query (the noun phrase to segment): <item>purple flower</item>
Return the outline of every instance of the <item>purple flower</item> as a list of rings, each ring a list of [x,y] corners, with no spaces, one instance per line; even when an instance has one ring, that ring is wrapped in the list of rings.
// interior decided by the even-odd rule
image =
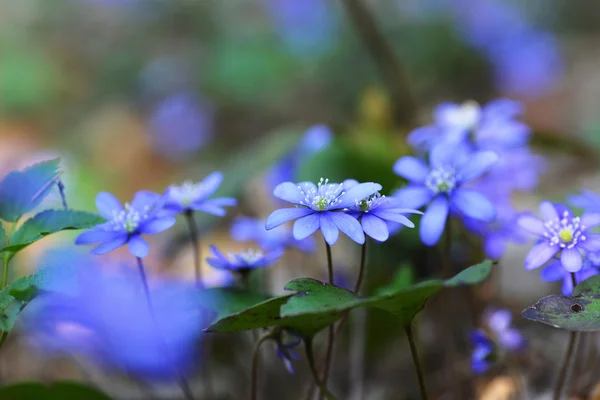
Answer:
[[[317,185],[310,182],[304,182],[297,184],[290,182],[281,183],[275,189],[273,193],[276,197],[294,204],[297,208],[285,208],[274,211],[268,218],[265,225],[266,229],[270,230],[287,222],[296,219],[293,228],[293,235],[298,240],[302,240],[320,229],[327,243],[332,246],[337,242],[340,230],[357,243],[363,244],[365,240],[363,230],[359,222],[353,217],[343,212],[347,208],[354,206],[356,202],[368,197],[381,189],[381,185],[372,182],[359,184],[347,189],[341,184],[331,183],[326,179],[321,178]]]
[[[563,205],[553,203],[544,200],[539,207],[543,220],[531,215],[524,215],[518,218],[518,224],[527,231],[539,237],[539,241],[530,251],[525,260],[525,268],[529,270],[538,268],[560,253],[560,260],[564,269],[569,272],[577,272],[581,270],[583,265],[583,259],[581,251],[595,252],[600,251],[600,234],[589,233],[589,230],[600,225],[600,214],[596,213],[585,214],[580,217],[575,217],[569,208]]]
[[[545,160],[541,156],[533,154],[525,147],[514,149],[499,153],[499,161],[488,173],[485,179],[478,181],[475,185],[478,189],[488,193],[494,193],[493,198],[497,195],[505,196],[510,194],[513,190],[526,191],[531,191],[537,187],[540,175],[546,167]]]
[[[451,211],[455,211],[467,217],[486,222],[492,222],[496,216],[496,211],[492,203],[479,192],[473,189],[461,187],[466,183],[478,178],[491,168],[498,158],[496,154],[488,151],[471,153],[463,151],[458,147],[445,145],[440,145],[433,148],[429,157],[429,166],[416,157],[408,156],[400,158],[394,166],[394,172],[408,180],[410,184],[393,195],[407,208],[418,208],[430,204],[421,220],[420,235],[422,240],[426,245],[431,246],[437,243],[444,229],[447,217]]]
[[[488,371],[494,362],[495,356],[495,349],[494,344],[483,331],[478,330],[471,333],[471,342],[474,347],[471,358],[471,367],[474,373],[478,374],[482,374]]]
[[[193,286],[180,281],[163,281],[150,287],[150,293],[154,316],[150,311],[139,275],[132,269],[111,269],[91,262],[76,269],[78,277],[75,292],[46,292],[34,300],[25,311],[23,320],[34,341],[49,352],[73,352],[82,354],[105,367],[118,368],[145,378],[160,379],[173,379],[178,375],[190,373],[198,361],[196,345],[209,321],[215,313],[205,308],[206,304],[199,303],[197,293]]]
[[[410,228],[414,228],[415,224],[402,214],[414,213],[412,214],[423,214],[419,211],[400,207],[399,199],[383,196],[377,192],[364,199],[357,201],[353,206],[349,207],[347,213],[360,220],[363,229],[365,234],[378,241],[382,242],[388,239],[390,233],[389,231],[388,222],[397,223]],[[349,188],[358,184],[358,181],[345,181],[344,186]]]
[[[287,330],[283,330],[279,335],[275,337],[277,344],[276,352],[278,356],[282,361],[285,367],[290,374],[295,374],[292,361],[298,361],[301,359],[299,355],[295,349],[302,341],[302,337],[292,332]]]
[[[276,230],[266,230],[265,225],[265,221],[246,217],[239,217],[234,220],[231,230],[231,236],[238,241],[255,241],[261,249],[268,251],[279,249],[284,249],[288,247],[294,247],[304,252],[314,252],[316,247],[313,238],[308,237],[302,240],[296,240],[293,235],[291,230],[284,226]]]
[[[106,192],[99,193],[96,198],[96,205],[99,213],[109,221],[79,235],[75,242],[78,246],[94,243],[101,243],[92,250],[92,254],[105,254],[127,244],[130,254],[140,258],[146,257],[149,251],[149,245],[140,235],[157,233],[167,230],[175,224],[175,217],[160,215],[164,201],[164,196],[148,191],[140,191],[135,194],[133,201],[123,206],[116,197]]]
[[[166,190],[165,196],[166,198],[164,206],[164,210],[173,215],[190,211],[199,211],[218,216],[223,216],[227,213],[223,207],[234,206],[237,204],[237,200],[233,198],[221,198],[209,199],[210,196],[214,194],[223,180],[223,176],[221,172],[214,172],[209,175],[201,182],[195,183],[188,181],[179,186],[173,185]]]
[[[576,207],[580,208],[588,212],[592,212],[596,213],[600,212],[600,195],[592,191],[588,190],[582,190],[581,194],[569,196],[569,203]]]
[[[561,290],[563,295],[570,296],[574,288],[573,281],[571,273],[565,270],[565,269],[559,259],[549,263],[542,271],[540,275],[541,279],[547,282],[562,281],[562,285]],[[600,273],[600,259],[598,253],[588,253],[585,258],[581,269],[575,273],[575,279],[577,283],[581,283],[591,277]]]
[[[279,249],[271,252],[265,253],[263,251],[255,249],[249,249],[236,253],[230,252],[226,255],[220,252],[216,246],[212,245],[211,244],[210,249],[214,257],[205,259],[209,265],[217,269],[226,270],[243,273],[253,269],[266,267],[276,263],[283,254],[283,250]]]
[[[482,107],[474,101],[469,101],[462,104],[448,103],[442,103],[434,110],[434,124],[416,129],[408,137],[409,144],[420,151],[428,151],[442,142],[453,144],[469,143],[475,150],[491,150],[496,151],[517,148],[526,144],[529,138],[530,130],[526,125],[516,119],[522,112],[522,104],[508,99],[497,99]]]

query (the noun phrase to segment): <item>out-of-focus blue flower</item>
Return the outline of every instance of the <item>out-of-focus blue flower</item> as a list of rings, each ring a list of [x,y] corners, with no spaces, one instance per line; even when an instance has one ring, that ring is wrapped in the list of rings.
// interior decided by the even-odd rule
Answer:
[[[492,365],[494,360],[494,350],[495,352],[494,344],[483,331],[478,331],[471,332],[471,342],[474,347],[471,358],[471,367],[474,373],[478,374],[482,374],[488,371]]]
[[[283,250],[279,249],[265,253],[263,251],[256,249],[247,249],[247,250],[235,253],[230,252],[226,255],[220,252],[216,246],[212,245],[211,244],[210,249],[214,257],[210,258],[206,260],[211,266],[218,269],[231,271],[234,272],[245,272],[254,269],[267,267],[277,262],[283,254]]]
[[[414,228],[415,224],[402,214],[423,214],[420,211],[401,207],[400,203],[397,198],[382,196],[378,191],[368,197],[358,201],[352,206],[348,208],[347,213],[360,220],[364,233],[376,240],[382,242],[388,239],[390,234],[388,224],[388,222],[396,223],[410,228]],[[344,187],[351,188],[359,183],[354,180],[349,180],[344,182]]]
[[[328,3],[321,0],[268,0],[267,9],[273,19],[280,38],[291,52],[300,56],[317,56],[328,51],[339,37],[336,32],[338,28],[338,22],[333,10]]]
[[[533,190],[537,187],[540,175],[546,169],[546,163],[543,157],[532,153],[525,147],[519,149],[515,149],[499,153],[499,162],[489,171],[484,180],[477,181],[474,186],[479,190],[483,190],[488,193],[495,195],[508,195],[513,191],[529,191]]]
[[[290,374],[294,374],[293,361],[299,361],[301,358],[295,349],[302,341],[302,337],[290,331],[284,330],[276,338],[277,343],[277,347],[276,351],[278,356],[282,361],[285,367]]]
[[[429,166],[416,157],[408,156],[400,158],[394,166],[394,172],[411,182],[408,186],[393,194],[406,208],[418,208],[430,204],[421,220],[420,231],[421,240],[427,245],[431,246],[438,242],[444,229],[447,217],[451,211],[455,211],[467,217],[486,222],[491,222],[496,218],[496,212],[494,206],[484,195],[473,189],[462,187],[464,184],[480,177],[494,165],[498,158],[496,154],[488,151],[480,152],[469,152],[456,146],[438,145],[431,150],[429,158]]]
[[[587,212],[600,213],[600,195],[592,191],[588,190],[582,190],[581,194],[575,195],[571,195],[568,199],[569,203],[576,207],[583,209]]]
[[[291,230],[284,226],[276,230],[267,230],[265,227],[265,221],[246,217],[240,217],[235,219],[231,228],[231,236],[238,241],[253,241],[257,243],[260,248],[266,251],[270,251],[280,249],[284,249],[288,247],[294,247],[304,252],[314,252],[316,248],[314,238],[308,237],[302,240],[296,240],[293,235]]]
[[[91,251],[94,255],[107,253],[127,243],[130,254],[140,258],[146,257],[149,251],[149,245],[140,235],[157,233],[167,230],[175,224],[175,217],[160,215],[164,202],[164,196],[148,191],[140,191],[135,194],[133,201],[123,206],[118,199],[111,194],[106,192],[99,193],[96,198],[96,205],[99,213],[109,221],[99,225],[79,235],[74,243],[81,245],[96,243],[101,243]]]
[[[181,161],[192,156],[207,143],[212,134],[214,115],[213,107],[205,101],[190,93],[179,93],[167,97],[157,104],[149,120],[149,126],[150,142],[155,151],[173,161]]]
[[[34,299],[24,312],[24,324],[37,344],[51,352],[70,352],[81,353],[101,365],[122,370],[150,379],[172,379],[179,375],[190,373],[198,361],[195,345],[215,313],[204,308],[210,304],[199,304],[197,293],[194,286],[180,281],[163,281],[149,288],[153,312],[149,308],[140,276],[131,269],[120,269],[109,271],[106,265],[86,264],[78,268],[78,289],[75,293],[47,292]]]
[[[497,99],[482,107],[474,101],[469,101],[462,104],[448,103],[442,103],[434,110],[434,124],[419,128],[410,133],[407,139],[410,145],[419,150],[425,152],[442,143],[455,144],[467,144],[475,150],[488,150],[497,151],[517,148],[526,144],[530,134],[530,129],[524,124],[516,119],[522,112],[522,104],[508,99]]]
[[[227,213],[223,207],[234,206],[237,204],[237,200],[233,198],[222,198],[208,199],[219,187],[223,179],[222,172],[214,172],[209,175],[201,182],[195,183],[188,181],[179,186],[173,185],[166,189],[164,209],[168,214],[177,214],[189,211],[199,211],[218,216],[223,216]]]
[[[327,147],[333,139],[333,135],[330,129],[324,125],[314,125],[305,132],[300,142],[292,151],[283,157],[276,163],[272,166],[267,176],[267,180],[272,188],[281,183],[289,181],[295,181],[298,170],[302,163],[305,159]]]
[[[569,208],[560,204],[554,204],[548,201],[544,201],[540,204],[539,209],[543,219],[538,218],[532,215],[523,215],[518,218],[518,224],[528,232],[538,236],[539,241],[530,251],[525,260],[525,268],[529,270],[540,267],[560,253],[560,260],[564,269],[569,272],[578,272],[583,268],[583,262],[582,251],[595,252],[600,251],[600,235],[588,232],[600,224],[600,213],[588,213],[576,218]]]
[[[524,349],[526,345],[526,340],[519,331],[511,326],[512,318],[510,311],[505,309],[489,310],[484,313],[483,321],[484,330],[478,330],[471,333],[471,341],[474,347],[471,360],[471,364],[473,372],[480,374],[487,372],[492,365],[503,352],[518,352]]]
[[[311,182],[302,182],[298,184],[291,182],[285,182],[278,185],[273,193],[276,197],[294,204],[296,208],[285,208],[274,211],[268,218],[265,226],[268,231],[296,218],[293,228],[293,235],[298,240],[304,239],[320,229],[327,243],[332,246],[337,242],[340,230],[357,243],[363,244],[365,240],[363,230],[359,222],[353,217],[343,212],[347,208],[354,206],[356,202],[366,198],[382,189],[381,185],[371,182],[358,184],[348,189],[344,187],[344,184],[330,183],[328,179],[321,178],[317,185]]]

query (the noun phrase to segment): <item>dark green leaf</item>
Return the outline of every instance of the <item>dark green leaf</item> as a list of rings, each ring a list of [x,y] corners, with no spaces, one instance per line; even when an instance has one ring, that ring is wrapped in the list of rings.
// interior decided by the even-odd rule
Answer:
[[[0,388],[0,399],[23,400],[40,400],[49,399],[72,400],[110,400],[110,397],[96,389],[85,385],[73,382],[57,382],[53,383],[48,386],[38,382],[33,382],[29,383],[20,383],[7,386]]]
[[[100,216],[89,212],[69,210],[47,210],[39,213],[22,224],[18,230],[12,234],[10,241],[10,245],[1,250],[14,253],[47,235],[65,230],[82,229],[86,229],[91,228],[106,221]]]
[[[23,303],[12,296],[8,294],[6,288],[0,292],[0,330],[6,331],[10,331],[13,327],[21,310]]]
[[[36,275],[29,275],[17,279],[12,282],[8,287],[4,289],[12,296],[16,299],[23,302],[29,302],[35,298],[39,292],[39,290],[36,284]]]
[[[0,183],[0,219],[10,222],[15,222],[24,214],[34,209],[44,198],[50,191],[56,183],[59,177],[59,159],[55,159],[36,164],[27,168],[22,171],[14,171],[5,176]]]
[[[413,284],[414,280],[414,276],[413,267],[404,265],[399,268],[390,284],[384,287],[378,289],[375,293],[376,296],[380,296],[388,294],[393,293],[406,288]]]
[[[525,309],[521,315],[526,318],[534,321],[550,325],[554,327],[574,331],[600,331],[600,294],[581,294],[580,296],[568,297],[560,295],[553,295],[545,297],[540,300],[535,304]]]
[[[491,260],[487,260],[479,264],[467,268],[452,278],[444,282],[444,286],[449,287],[454,287],[468,285],[473,285],[478,284],[482,282],[488,278],[492,270],[494,264]]]
[[[218,312],[218,320],[249,308],[267,300],[269,296],[262,294],[254,293],[235,288],[210,288],[199,292],[200,299],[203,304],[208,305]]]
[[[575,296],[586,293],[589,294],[596,294],[600,295],[600,275],[595,275],[585,280],[577,285],[573,291],[572,296]]]

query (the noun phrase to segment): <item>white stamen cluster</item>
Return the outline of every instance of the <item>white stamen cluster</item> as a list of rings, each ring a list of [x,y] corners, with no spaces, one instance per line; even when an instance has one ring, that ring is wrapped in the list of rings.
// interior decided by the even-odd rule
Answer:
[[[178,186],[171,186],[171,196],[174,200],[183,205],[188,206],[203,195],[205,188],[202,182],[196,183],[189,181],[185,181],[182,185]]]
[[[300,203],[316,211],[325,211],[330,209],[337,205],[340,201],[340,197],[345,193],[342,189],[344,185],[340,184],[330,184],[328,179],[321,178],[318,183],[316,189],[312,188],[306,192],[302,186],[298,186],[298,187],[304,196],[304,200]]]
[[[113,210],[111,222],[115,231],[125,231],[129,233],[135,232],[139,225],[142,220],[148,218],[148,211],[150,210],[149,206],[145,206],[144,210],[141,212],[132,207],[129,203],[126,203],[123,210],[119,211]]]
[[[356,200],[355,204],[355,208],[363,212],[368,213],[371,209],[375,208],[385,199],[385,195],[382,195],[378,192],[375,193],[368,198],[361,200]]]
[[[564,249],[565,248],[570,249],[576,246],[578,243],[586,240],[585,231],[586,227],[582,225],[580,217],[571,218],[568,212],[566,210],[563,214],[562,218],[557,218],[545,222],[546,231],[544,235],[552,246],[557,245]]]
[[[256,249],[249,249],[236,253],[229,252],[228,255],[229,260],[233,263],[241,262],[247,265],[251,265],[255,263],[264,257],[263,251]]]
[[[442,167],[431,171],[426,179],[425,184],[434,194],[442,193],[446,193],[448,194],[452,192],[456,186],[458,177],[456,175],[454,168],[448,168]]]
[[[481,118],[481,109],[478,103],[474,101],[467,101],[460,105],[460,107],[453,111],[448,113],[447,118],[447,122],[453,126],[467,130],[472,130],[478,125]]]

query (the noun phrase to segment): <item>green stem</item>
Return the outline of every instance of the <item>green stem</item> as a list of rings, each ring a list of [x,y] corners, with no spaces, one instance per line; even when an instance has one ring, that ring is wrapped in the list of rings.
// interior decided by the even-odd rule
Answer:
[[[328,283],[332,285],[333,285],[334,281],[333,270],[332,256],[331,251],[331,246],[325,241],[327,257],[328,273]]]
[[[2,277],[0,285],[0,290],[5,288],[8,284],[9,266],[9,257],[10,257],[8,253],[4,253],[2,257]]]
[[[443,253],[442,276],[443,279],[448,279],[452,277],[452,256],[451,252],[452,248],[452,225],[450,216],[448,216],[445,229]]]
[[[316,385],[320,388],[321,394],[325,396],[329,400],[336,400],[336,397],[327,389],[326,384],[322,382],[319,378],[319,376],[315,366],[315,364],[312,346],[312,339],[308,339],[310,340],[305,340],[305,349],[308,363]]]
[[[366,260],[367,247],[367,243],[368,239],[365,239],[365,241],[361,249],[361,258],[358,277],[355,285],[354,292],[356,295],[360,295],[360,290],[361,290],[364,277]]]
[[[192,209],[185,212],[185,216],[187,221],[188,227],[193,248],[194,263],[195,269],[195,281],[198,288],[203,288],[204,286],[202,275],[201,264],[201,260],[198,229],[194,217]]]
[[[265,341],[274,337],[274,332],[268,332],[257,339],[253,347],[252,358],[251,386],[250,399],[255,400],[258,398],[258,377],[259,357],[260,353],[259,351],[261,346]]]
[[[553,397],[554,400],[560,400],[562,393],[565,388],[570,372],[575,346],[578,336],[578,332],[569,332],[569,340],[565,357],[559,373],[555,390]],[[571,277],[574,288],[576,285],[576,280],[575,273],[571,273]]]
[[[328,338],[325,361],[322,382],[325,387],[328,381],[330,368],[332,362],[333,354],[333,350],[335,338],[335,324],[331,324],[328,329]],[[329,284],[333,285],[333,267],[331,250],[331,246],[325,241],[326,249],[327,253],[328,269]],[[322,389],[320,398],[321,400],[324,393]]]
[[[424,376],[420,362],[418,357],[418,353],[415,344],[411,324],[409,324],[404,327],[410,347],[413,360],[418,379],[421,395],[422,400],[427,400],[426,385],[425,387]]]
[[[138,268],[142,282],[144,292],[149,309],[150,314],[160,343],[163,348],[164,353],[166,357],[171,363],[178,380],[179,385],[183,393],[186,400],[196,400],[185,377],[181,374],[176,365],[172,362],[170,352],[165,340],[158,327],[159,327],[155,314],[151,298],[144,266],[141,258],[137,257],[136,256]]]

